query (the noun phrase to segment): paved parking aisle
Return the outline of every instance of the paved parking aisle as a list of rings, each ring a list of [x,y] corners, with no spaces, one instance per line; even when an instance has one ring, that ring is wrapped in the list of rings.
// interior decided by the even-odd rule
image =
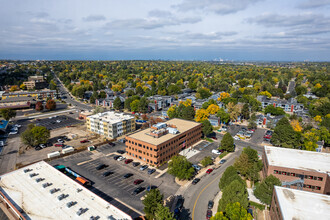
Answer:
[[[68,126],[71,126],[82,122],[69,116],[61,115],[58,116],[51,117],[44,119],[40,119],[36,120],[35,124],[38,126],[43,126],[50,130],[51,130]]]

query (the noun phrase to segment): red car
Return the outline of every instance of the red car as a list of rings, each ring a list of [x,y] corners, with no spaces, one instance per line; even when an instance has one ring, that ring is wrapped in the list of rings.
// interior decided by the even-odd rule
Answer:
[[[206,173],[209,174],[214,170],[210,168],[210,169],[207,170]]]
[[[79,142],[81,143],[86,143],[90,141],[86,139],[81,141]]]
[[[54,146],[57,147],[64,147],[64,144],[60,143],[55,143]]]
[[[210,219],[212,216],[212,211],[211,210],[207,210],[206,217],[206,219]]]
[[[125,162],[125,164],[128,164],[132,162],[134,160],[130,159],[126,159]]]
[[[211,137],[212,139],[217,140],[217,137],[213,137],[215,136]]]
[[[145,181],[141,179],[138,179],[134,181],[134,185],[137,185]]]

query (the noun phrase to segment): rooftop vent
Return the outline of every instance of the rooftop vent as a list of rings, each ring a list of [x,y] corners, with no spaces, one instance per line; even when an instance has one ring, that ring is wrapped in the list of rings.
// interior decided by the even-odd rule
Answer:
[[[60,201],[68,197],[70,195],[66,194],[62,194],[57,197],[59,201]]]
[[[76,204],[78,203],[75,201],[71,201],[66,204],[67,208],[69,208],[75,205]]]
[[[44,178],[37,178],[36,181],[37,183],[42,181],[46,179]]]
[[[31,169],[27,168],[29,169],[24,169],[24,173],[27,173],[33,170],[34,169]]]
[[[43,186],[43,188],[45,188],[52,185],[52,183],[47,183],[49,182],[45,183],[41,186]]]
[[[29,175],[30,177],[31,178],[40,174],[36,173],[33,173]]]
[[[86,212],[88,209],[88,208],[83,209],[85,208],[80,208],[77,212],[76,214],[79,216]]]
[[[53,194],[59,191],[61,189],[57,188],[54,188],[50,190],[50,193]]]
[[[98,216],[94,216],[96,217],[92,216],[91,215],[90,220],[97,220],[101,218]]]

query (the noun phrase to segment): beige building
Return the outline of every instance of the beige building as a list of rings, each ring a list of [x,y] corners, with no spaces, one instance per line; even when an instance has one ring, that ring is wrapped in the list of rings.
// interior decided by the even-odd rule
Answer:
[[[28,76],[28,81],[22,83],[26,86],[27,89],[42,89],[47,87],[47,82],[45,81],[43,76],[30,76],[29,78]]]
[[[135,131],[136,127],[135,123],[135,119],[133,116],[124,114],[125,113],[116,113],[111,111],[107,111],[109,112],[100,113],[93,115],[87,117],[86,119],[87,129],[98,134],[105,136],[105,137],[114,138],[124,135],[130,132]]]

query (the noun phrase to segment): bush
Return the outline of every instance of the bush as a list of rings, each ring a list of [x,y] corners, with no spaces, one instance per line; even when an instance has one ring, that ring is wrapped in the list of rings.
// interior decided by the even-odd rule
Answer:
[[[213,164],[213,161],[211,157],[209,156],[205,157],[203,157],[205,158],[201,160],[200,163],[205,167],[209,165]]]

